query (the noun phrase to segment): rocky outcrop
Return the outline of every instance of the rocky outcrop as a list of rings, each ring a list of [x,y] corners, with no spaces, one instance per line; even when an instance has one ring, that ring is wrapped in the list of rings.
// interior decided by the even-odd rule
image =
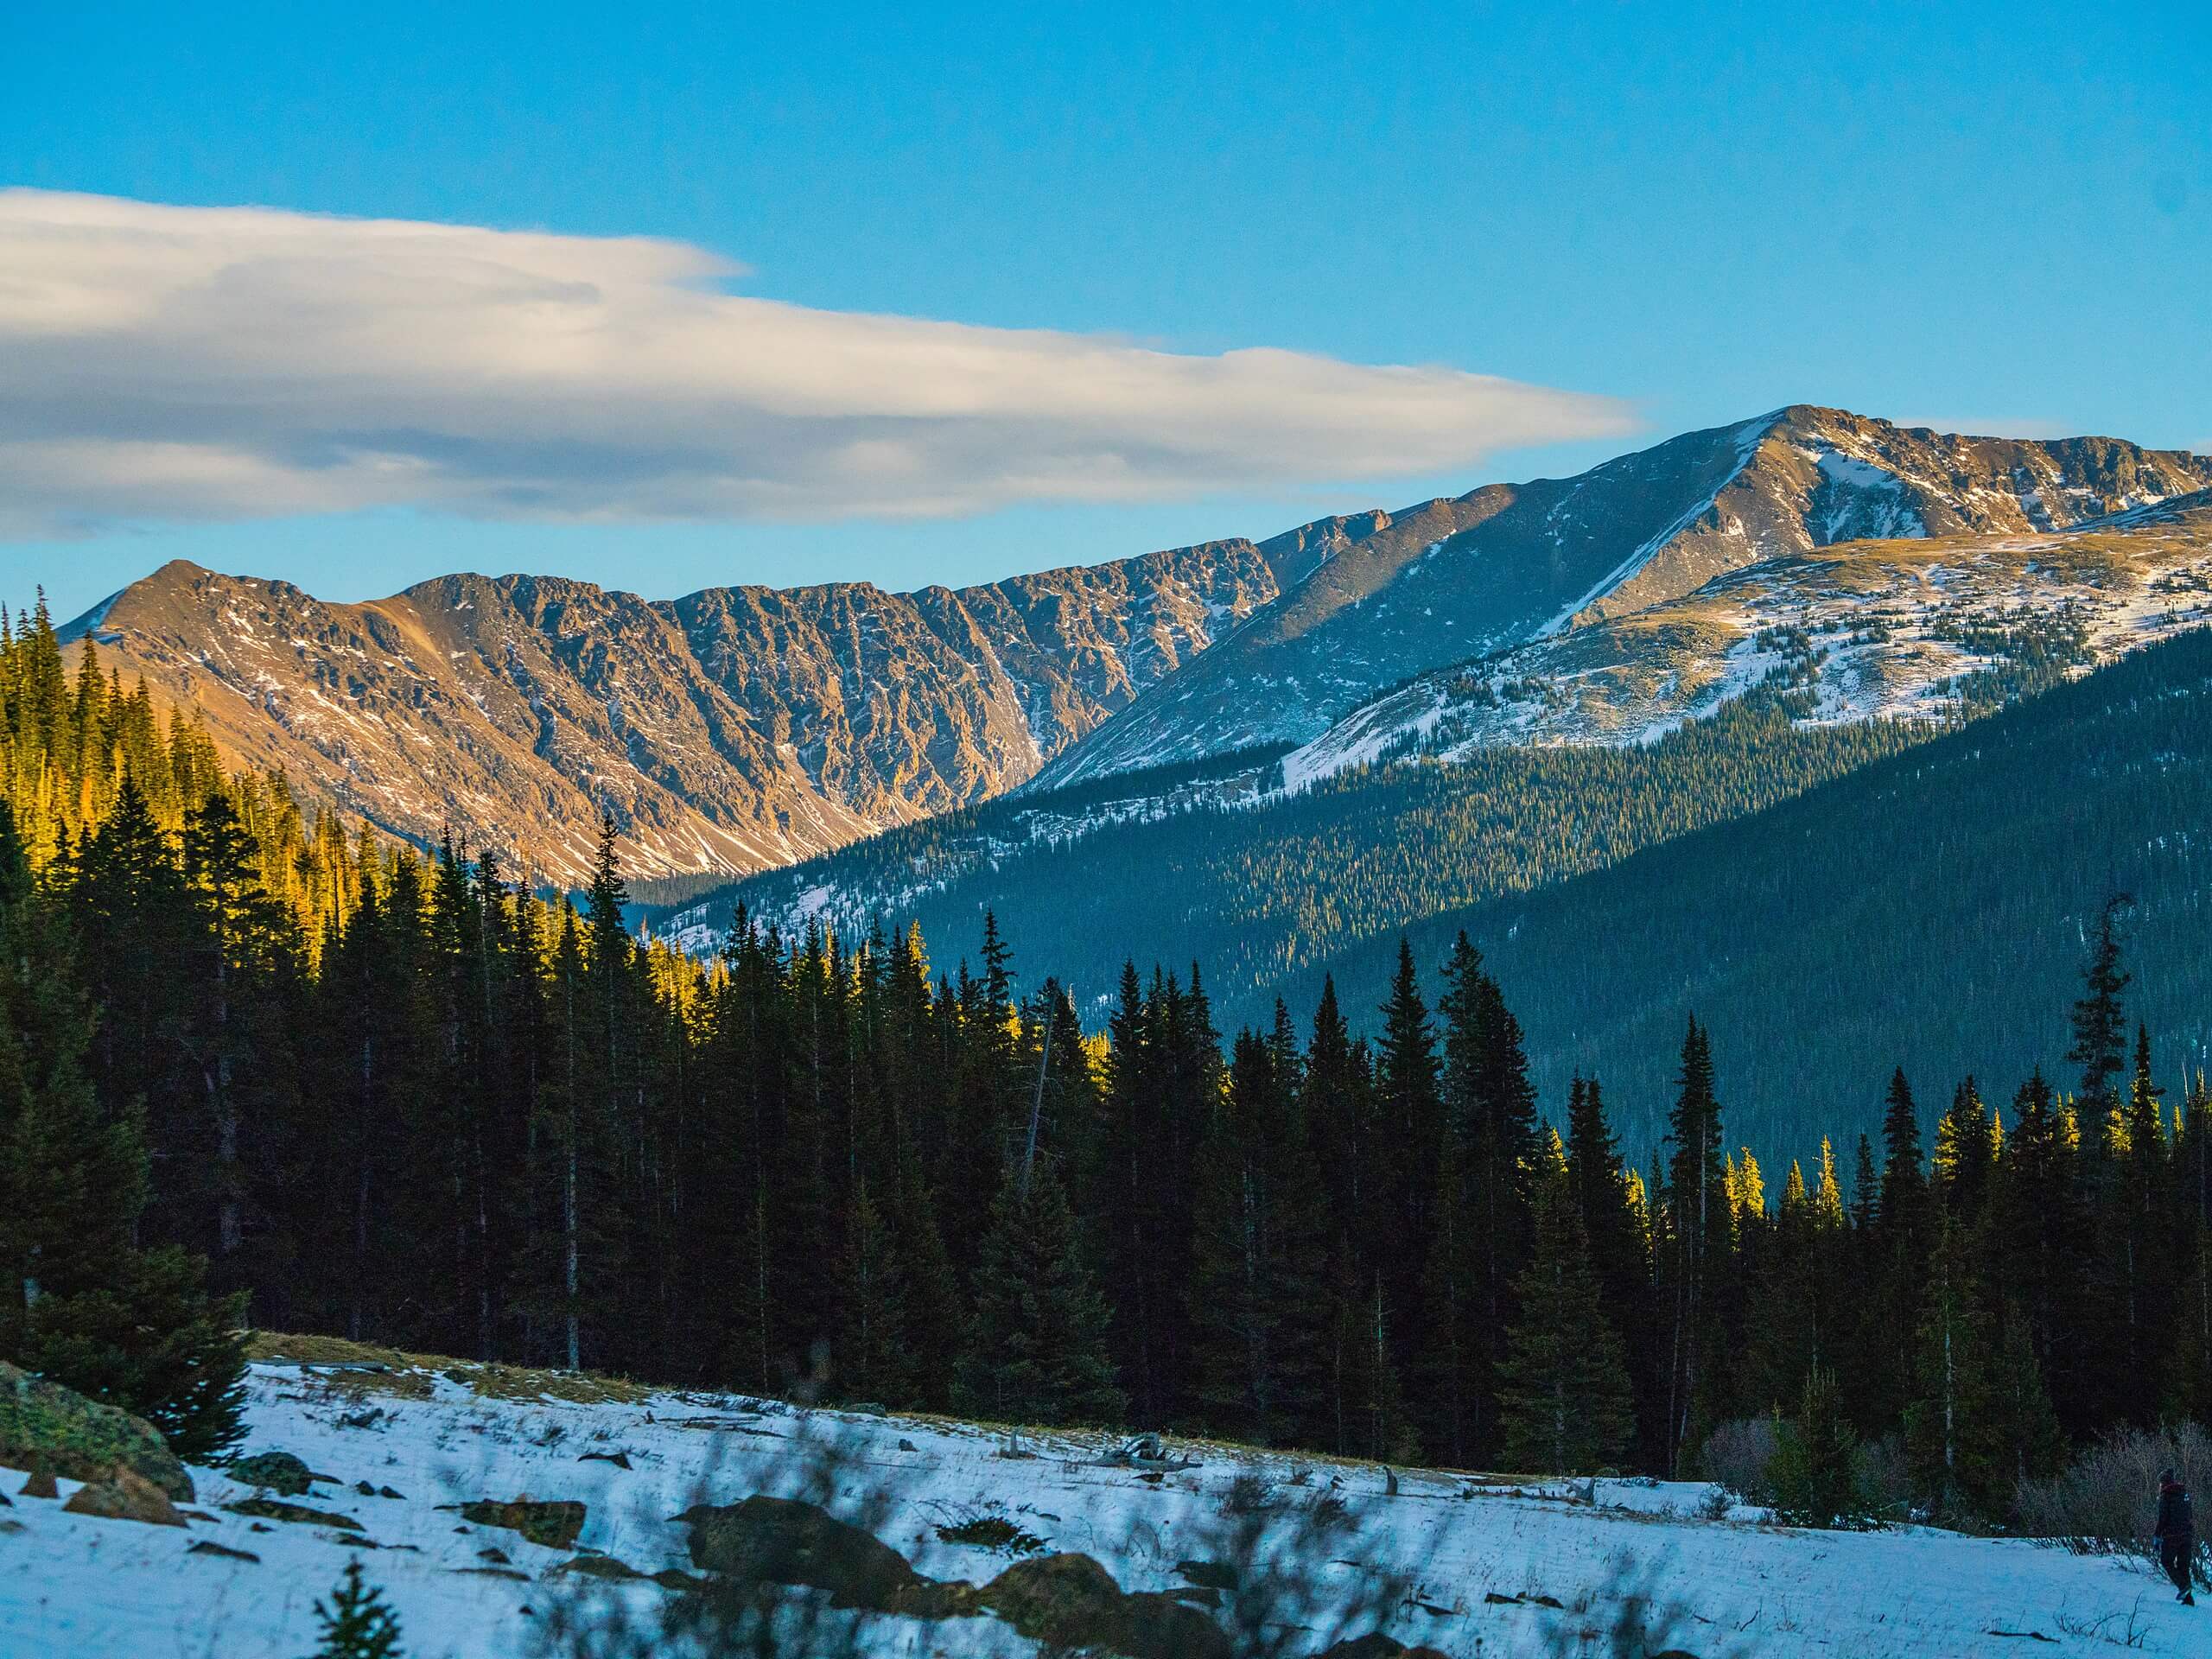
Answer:
[[[90,1482],[105,1480],[118,1467],[129,1470],[178,1502],[194,1498],[194,1484],[153,1426],[118,1408],[95,1402],[62,1386],[0,1360],[0,1465]]]
[[[980,1592],[981,1602],[1024,1636],[1039,1643],[1048,1651],[1112,1653],[1133,1659],[1229,1659],[1233,1649],[1227,1635],[1211,1618],[1168,1593],[1125,1593],[1101,1565],[1086,1554],[1065,1554],[1035,1557],[1011,1566]]]
[[[522,1497],[509,1501],[483,1500],[464,1503],[461,1512],[465,1520],[474,1524],[513,1530],[532,1543],[554,1549],[572,1548],[587,1518],[587,1505],[575,1500],[536,1500]]]
[[[958,589],[892,594],[866,583],[715,588],[663,602],[554,577],[445,576],[372,603],[328,604],[287,583],[234,578],[174,562],[80,620],[109,664],[200,715],[232,762],[283,768],[297,789],[425,843],[448,828],[500,855],[508,869],[571,880],[588,872],[602,810],[615,817],[630,873],[762,869],[1004,791],[1281,591],[1266,555],[1239,539]]]
[[[230,1478],[240,1484],[289,1497],[305,1497],[316,1479],[329,1481],[330,1477],[315,1475],[301,1459],[283,1451],[270,1451],[234,1459],[225,1471]]]
[[[944,1584],[919,1574],[899,1553],[865,1529],[838,1519],[820,1507],[804,1501],[755,1494],[732,1506],[695,1505],[675,1519],[690,1529],[690,1557],[699,1569],[741,1583],[800,1587],[821,1591],[840,1609],[939,1619],[976,1611],[972,1586]]]
[[[67,1513],[181,1528],[187,1524],[164,1490],[127,1466],[118,1465],[104,1478],[86,1484],[62,1506]]]

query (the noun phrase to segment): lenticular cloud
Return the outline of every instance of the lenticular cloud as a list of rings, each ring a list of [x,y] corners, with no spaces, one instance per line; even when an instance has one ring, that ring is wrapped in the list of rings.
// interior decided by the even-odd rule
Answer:
[[[820,310],[729,292],[742,268],[692,245],[256,210],[203,209],[16,188],[0,192],[0,525],[26,534],[114,521],[238,518],[405,505],[496,517],[779,518],[958,514],[1020,502],[1149,500],[1284,481],[1351,480],[1461,466],[1497,448],[1623,431],[1624,412],[1611,401],[1440,367],[1375,367],[1270,348],[1185,356],[1101,337]]]

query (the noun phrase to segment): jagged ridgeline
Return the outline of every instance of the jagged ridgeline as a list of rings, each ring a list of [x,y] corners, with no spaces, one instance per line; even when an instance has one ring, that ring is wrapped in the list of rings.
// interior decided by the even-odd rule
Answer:
[[[1463,496],[1319,520],[1258,543],[1237,537],[953,589],[889,593],[866,583],[717,588],[662,601],[545,575],[448,575],[357,604],[173,562],[79,618],[108,661],[201,717],[232,762],[283,769],[306,800],[337,804],[421,847],[451,831],[559,883],[589,873],[602,811],[616,817],[626,868],[644,878],[769,869],[1031,785],[1045,789],[1295,744],[1299,780],[1389,752],[1412,737],[1541,743],[1641,741],[1785,664],[1790,631],[1821,634],[1828,654],[1813,684],[1830,720],[1941,713],[1952,681],[2005,657],[2024,614],[2073,613],[2082,649],[2101,660],[2145,642],[2212,561],[2212,509],[2194,527],[2166,521],[2212,485],[2212,459],[2099,438],[2045,442],[1949,435],[1801,405],[1617,457],[1573,478],[1484,486]]]

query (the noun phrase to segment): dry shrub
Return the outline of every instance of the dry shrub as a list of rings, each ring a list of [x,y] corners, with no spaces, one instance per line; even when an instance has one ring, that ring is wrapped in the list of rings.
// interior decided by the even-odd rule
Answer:
[[[1777,1500],[1772,1471],[1779,1445],[1778,1425],[1771,1416],[1731,1420],[1717,1426],[1707,1437],[1700,1458],[1704,1475],[1745,1503],[1770,1507]]]
[[[2022,1481],[2016,1497],[2018,1529],[2025,1535],[2063,1543],[2078,1553],[2149,1557],[2155,1553],[2149,1534],[2156,1518],[2158,1472],[2173,1467],[2193,1493],[2212,1476],[2212,1436],[2196,1423],[2182,1423],[2154,1432],[2126,1427],[2113,1429],[2066,1471],[2048,1478]],[[2198,1573],[2204,1575],[2204,1548],[2200,1544]]]

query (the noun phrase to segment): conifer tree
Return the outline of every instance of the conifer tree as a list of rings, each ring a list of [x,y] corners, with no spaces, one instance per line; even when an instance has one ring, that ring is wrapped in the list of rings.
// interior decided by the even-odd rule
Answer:
[[[1409,942],[1401,938],[1397,965],[1384,1006],[1376,1074],[1378,1191],[1358,1220],[1365,1225],[1361,1239],[1368,1258],[1380,1271],[1388,1303],[1399,1326],[1395,1350],[1402,1371],[1416,1351],[1417,1325],[1408,1316],[1418,1300],[1434,1217],[1444,1121],[1434,1027],[1421,990]]]
[[[1795,1414],[1784,1425],[1771,1471],[1777,1495],[1777,1516],[1790,1524],[1828,1528],[1856,1517],[1862,1508],[1857,1491],[1855,1454],[1856,1436],[1845,1414],[1834,1373],[1817,1364],[1807,1370]]]
[[[2097,1382],[2086,1344],[2092,1318],[2087,1298],[2088,1262],[2077,1131],[2038,1070],[2019,1090],[1996,1172],[1988,1243],[2004,1262],[2009,1302],[2062,1426],[2078,1434],[2089,1429]]]
[[[1671,1155],[1667,1174],[1665,1227],[1658,1265],[1667,1306],[1667,1451],[1669,1469],[1679,1469],[1713,1421],[1727,1393],[1723,1314],[1734,1225],[1724,1185],[1720,1121],[1708,1038],[1693,1017],[1685,1033],[1676,1103],[1669,1119]]]
[[[11,810],[0,801],[0,1355],[155,1423],[181,1456],[204,1459],[242,1434],[245,1295],[212,1299],[204,1289],[205,1262],[172,1247],[142,1250],[134,1242],[147,1194],[147,1158],[134,1116],[102,1111],[83,1064],[95,1021],[77,982],[67,924],[56,907],[35,891]]]
[[[1117,1422],[1127,1400],[1115,1382],[1106,1341],[1108,1313],[1085,1266],[1076,1225],[1057,1171],[1047,1158],[1038,1162],[1026,1184],[1012,1178],[1003,1182],[982,1240],[976,1273],[971,1344],[960,1368],[958,1395],[966,1408],[999,1421],[1043,1424]]]
[[[1281,1444],[1315,1421],[1323,1395],[1325,1221],[1317,1174],[1298,1109],[1294,1046],[1287,1036],[1287,1014],[1280,1008],[1274,1039],[1242,1033],[1236,1041],[1227,1097],[1200,1147],[1194,1179],[1198,1228],[1192,1292],[1199,1400],[1211,1422],[1239,1438],[1257,1444]]]
[[[1539,1155],[1530,1260],[1516,1286],[1520,1318],[1510,1334],[1500,1374],[1504,1454],[1508,1468],[1555,1473],[1588,1474],[1618,1464],[1634,1432],[1633,1402],[1624,1350],[1606,1313],[1599,1281],[1562,1149],[1555,1135]]]
[[[840,1303],[830,1382],[836,1393],[843,1398],[904,1405],[913,1396],[906,1287],[891,1233],[862,1183],[855,1188],[847,1205],[847,1234],[842,1268]]]
[[[1637,1408],[1637,1445],[1643,1466],[1659,1466],[1664,1439],[1654,1348],[1648,1210],[1642,1176],[1626,1166],[1606,1116],[1599,1079],[1577,1077],[1570,1087],[1567,1150],[1569,1179],[1590,1248],[1607,1319],[1622,1338]]]
[[[2101,1124],[2121,1104],[2118,1084],[2125,1069],[2126,1034],[2123,995],[2133,976],[2123,966],[2120,918],[2133,900],[2126,893],[2113,893],[2107,898],[2100,914],[2095,941],[2082,969],[2083,992],[2072,1010],[2073,1044],[2066,1058],[2081,1067],[2081,1084],[2076,1097],[2077,1109],[2086,1123]]]
[[[402,1659],[399,1624],[378,1587],[365,1584],[359,1559],[349,1561],[327,1605],[319,1599],[314,1608],[321,1632],[321,1643],[310,1659]]]

